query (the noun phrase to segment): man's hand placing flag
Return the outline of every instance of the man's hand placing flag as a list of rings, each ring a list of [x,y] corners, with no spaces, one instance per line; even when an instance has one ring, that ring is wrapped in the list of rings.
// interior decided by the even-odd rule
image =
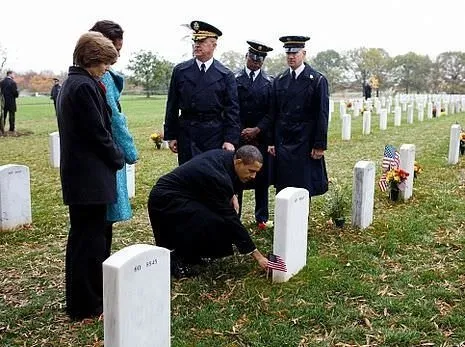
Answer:
[[[283,259],[278,255],[273,254],[269,254],[267,258],[268,260],[268,269],[276,270],[278,271],[287,272],[287,268],[285,263]]]

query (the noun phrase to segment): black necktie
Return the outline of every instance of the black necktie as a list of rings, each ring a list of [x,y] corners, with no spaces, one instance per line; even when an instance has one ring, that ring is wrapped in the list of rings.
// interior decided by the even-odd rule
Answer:
[[[206,71],[206,67],[204,63],[202,63],[201,66],[201,74],[204,75]]]
[[[292,76],[292,80],[295,81],[296,79],[296,72],[293,70],[291,74]]]
[[[249,75],[250,81],[250,83],[253,83],[254,79],[254,75],[255,75],[254,71],[251,71]]]

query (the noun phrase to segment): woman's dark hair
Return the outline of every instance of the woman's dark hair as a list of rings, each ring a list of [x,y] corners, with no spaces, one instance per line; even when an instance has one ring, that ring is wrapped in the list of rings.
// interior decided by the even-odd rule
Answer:
[[[102,33],[102,34],[113,42],[117,40],[123,40],[123,35],[124,31],[120,25],[112,21],[108,20],[102,20],[97,22],[96,22],[92,28],[88,31],[94,31]]]

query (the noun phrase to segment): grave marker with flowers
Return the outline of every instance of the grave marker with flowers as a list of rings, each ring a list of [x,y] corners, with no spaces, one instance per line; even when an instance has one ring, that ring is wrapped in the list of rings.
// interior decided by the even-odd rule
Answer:
[[[392,201],[397,201],[399,198],[399,193],[405,189],[405,183],[409,174],[409,173],[399,168],[393,168],[388,171],[386,175],[386,181],[388,185],[389,196]]]
[[[163,141],[163,134],[159,132],[155,132],[150,135],[150,138],[154,143],[157,149],[160,149]]]

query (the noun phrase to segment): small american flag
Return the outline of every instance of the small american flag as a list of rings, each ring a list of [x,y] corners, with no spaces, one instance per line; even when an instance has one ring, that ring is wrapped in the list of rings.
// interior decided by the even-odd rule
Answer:
[[[396,168],[399,167],[400,163],[400,157],[399,153],[394,146],[390,145],[386,145],[384,151],[382,166],[384,172],[388,171],[392,168]]]
[[[386,175],[387,177],[386,173],[387,172],[383,173],[378,183],[378,187],[379,186],[381,191],[385,192],[386,191],[388,186],[387,187]]]
[[[398,168],[400,165],[400,157],[399,153],[394,146],[390,145],[385,145],[384,152],[382,164],[383,173],[378,183],[381,191],[385,192],[387,189],[386,174],[390,169],[394,168]]]
[[[288,272],[287,271],[286,265],[284,261],[280,256],[273,254],[269,254],[267,258],[268,260],[268,269],[271,269],[284,272]]]

